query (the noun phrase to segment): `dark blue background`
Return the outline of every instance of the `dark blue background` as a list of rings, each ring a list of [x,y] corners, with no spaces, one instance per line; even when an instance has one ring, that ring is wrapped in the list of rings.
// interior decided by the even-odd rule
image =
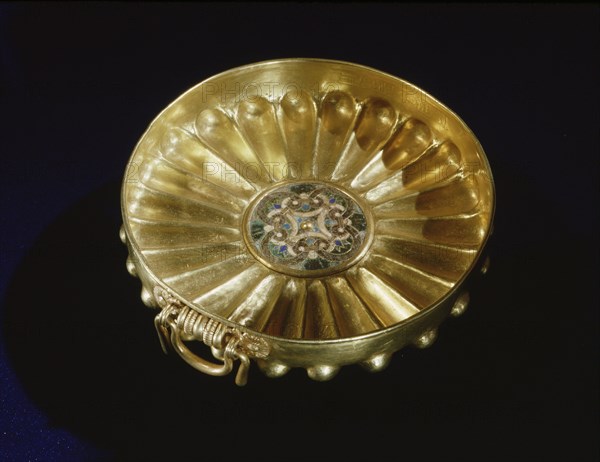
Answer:
[[[514,6],[284,5],[1,4],[0,9],[0,201],[1,207],[0,264],[2,339],[0,346],[0,459],[12,461],[162,460],[219,459],[224,452],[253,460],[385,460],[388,453],[396,460],[597,460],[598,388],[597,310],[598,98],[598,6]],[[312,383],[299,369],[278,380],[267,379],[253,369],[247,388],[236,388],[231,377],[219,379],[199,375],[172,356],[163,356],[153,333],[152,314],[139,302],[139,284],[124,272],[125,252],[117,238],[119,223],[119,183],[133,145],[156,114],[187,88],[220,71],[259,60],[299,56],[333,58],[372,66],[417,84],[457,112],[480,138],[494,171],[498,197],[491,272],[472,290],[472,307],[462,319],[446,323],[436,344],[427,351],[401,351],[386,372],[370,376],[357,367],[347,367],[330,383]]]

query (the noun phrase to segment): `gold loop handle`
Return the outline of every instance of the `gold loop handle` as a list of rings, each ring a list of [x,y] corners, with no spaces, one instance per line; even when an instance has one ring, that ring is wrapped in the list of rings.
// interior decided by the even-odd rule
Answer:
[[[233,368],[233,360],[231,356],[224,356],[222,364],[213,363],[202,358],[194,354],[185,346],[178,333],[177,330],[173,329],[170,336],[171,342],[175,350],[188,364],[201,372],[215,376],[224,376],[231,372]]]
[[[246,385],[250,362],[248,351],[256,356],[265,357],[267,353],[265,346],[258,343],[256,339],[242,335],[237,329],[228,328],[224,325],[185,306],[173,299],[168,300],[163,296],[159,300],[159,304],[162,308],[161,312],[155,317],[155,326],[164,351],[167,352],[169,347],[173,348],[190,366],[201,372],[214,376],[225,376],[233,370],[233,362],[239,359],[240,365],[234,382],[240,386]],[[198,340],[218,351],[222,363],[215,363],[200,357],[188,349],[183,340]]]

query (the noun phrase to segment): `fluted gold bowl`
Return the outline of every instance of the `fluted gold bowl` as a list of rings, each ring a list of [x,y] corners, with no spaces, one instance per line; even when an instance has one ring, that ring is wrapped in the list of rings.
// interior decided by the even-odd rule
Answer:
[[[469,300],[464,288],[468,274],[483,265],[482,252],[491,229],[494,207],[494,188],[489,164],[475,136],[454,113],[414,85],[379,71],[351,63],[312,59],[283,59],[244,66],[214,76],[187,91],[159,114],[139,141],[128,164],[122,190],[123,227],[120,236],[129,248],[128,270],[142,280],[142,300],[149,306],[160,309],[154,323],[165,348],[174,348],[192,367],[215,376],[229,373],[239,361],[236,383],[244,385],[250,361],[255,360],[268,376],[281,376],[293,367],[304,367],[313,380],[331,379],[342,365],[358,363],[373,371],[386,367],[392,353],[407,345],[428,346],[435,339],[438,325],[450,314],[461,315]],[[215,359],[190,351],[194,340],[210,346]]]

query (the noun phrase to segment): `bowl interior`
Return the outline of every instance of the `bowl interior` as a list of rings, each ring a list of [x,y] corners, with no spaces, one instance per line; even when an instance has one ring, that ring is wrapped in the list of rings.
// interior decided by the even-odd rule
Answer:
[[[436,304],[456,288],[471,270],[490,232],[494,203],[493,183],[487,160],[477,140],[456,115],[414,85],[372,69],[343,62],[296,59],[267,62],[238,68],[213,77],[184,93],[155,119],[138,144],[129,163],[123,187],[123,212],[126,231],[139,264],[189,305],[220,320],[240,324],[259,333],[295,340],[335,339],[358,336],[397,324]]]

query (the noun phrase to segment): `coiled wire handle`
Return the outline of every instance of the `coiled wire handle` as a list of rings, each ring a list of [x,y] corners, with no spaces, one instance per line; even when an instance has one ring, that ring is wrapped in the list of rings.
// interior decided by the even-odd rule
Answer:
[[[239,359],[240,365],[234,382],[239,386],[243,386],[247,383],[247,379],[251,356],[265,359],[268,355],[268,344],[263,340],[241,332],[225,325],[186,306],[160,287],[156,287],[153,292],[161,311],[155,318],[154,323],[164,352],[167,353],[169,348],[173,349],[190,365],[200,371],[209,375],[218,376],[226,375],[232,371],[234,361]],[[188,349],[183,341],[197,340],[212,348],[213,355],[223,362],[218,364],[199,357]]]

